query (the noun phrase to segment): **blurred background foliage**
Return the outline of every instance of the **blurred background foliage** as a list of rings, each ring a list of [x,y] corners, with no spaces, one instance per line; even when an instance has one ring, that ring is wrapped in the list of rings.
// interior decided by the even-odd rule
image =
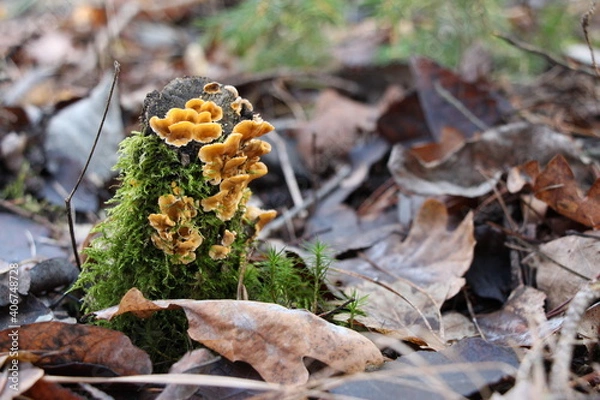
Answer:
[[[491,54],[496,69],[512,75],[535,74],[544,67],[544,60],[525,53],[495,37],[494,33],[508,35],[540,48],[549,53],[557,54],[567,45],[581,40],[581,16],[590,4],[579,1],[545,0],[356,0],[243,0],[211,17],[198,22],[205,29],[204,46],[217,42],[224,44],[243,61],[244,69],[259,71],[282,67],[301,68],[321,68],[334,65],[334,47],[339,40],[341,31],[351,32],[357,25],[370,21],[373,27],[385,37],[377,46],[373,62],[382,64],[407,58],[416,54],[427,56],[449,67],[457,67],[465,51],[476,43]]]

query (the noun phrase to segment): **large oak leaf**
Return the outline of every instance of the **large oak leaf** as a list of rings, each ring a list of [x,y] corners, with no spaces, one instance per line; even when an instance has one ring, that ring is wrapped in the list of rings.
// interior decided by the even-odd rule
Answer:
[[[225,300],[162,300],[152,301],[145,299],[138,289],[133,288],[123,298],[120,305],[94,313],[100,318],[107,319],[128,312],[144,317],[150,312],[167,309],[180,308],[184,310],[189,322],[188,333],[192,339],[201,343],[232,361],[245,361],[254,367],[267,382],[294,384],[304,383],[308,380],[309,374],[303,362],[304,356],[316,359],[339,371],[350,373],[364,370],[367,366],[381,364],[383,360],[381,353],[372,342],[357,332],[330,323],[305,310],[291,310],[275,304],[247,301]]]

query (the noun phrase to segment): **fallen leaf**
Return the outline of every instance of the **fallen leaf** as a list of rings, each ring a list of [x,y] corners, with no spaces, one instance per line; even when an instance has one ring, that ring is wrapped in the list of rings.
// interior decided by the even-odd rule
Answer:
[[[382,226],[367,228],[364,219],[359,217],[354,209],[342,203],[321,212],[312,217],[306,227],[306,235],[310,237],[312,235],[318,236],[319,240],[327,245],[334,256],[347,251],[352,250],[366,249],[381,241],[385,240],[391,234],[402,230],[401,225],[390,223]]]
[[[7,356],[4,356],[2,362],[4,366],[4,370],[0,376],[0,400],[6,400],[16,398],[22,395],[34,386],[38,384],[44,375],[44,371],[40,368],[34,366],[28,362],[19,362],[18,364],[12,364],[11,360],[6,360]],[[17,370],[14,369],[14,365],[16,365]]]
[[[178,374],[182,373],[193,374],[200,374],[210,378],[210,376],[218,378],[220,377],[232,379],[240,378],[246,380],[262,381],[261,376],[249,364],[241,362],[232,362],[223,357],[217,356],[206,348],[198,349],[186,354],[170,368],[169,374]],[[193,385],[186,385],[179,383],[169,383],[165,388],[157,400],[164,399],[170,400],[185,399],[189,398],[185,396],[188,393],[195,394],[194,399],[200,395],[204,399],[215,399],[242,400],[264,392],[256,389],[251,389],[244,386],[238,387],[234,386],[206,385],[197,386]]]
[[[551,159],[545,168],[535,179],[535,183],[533,189],[536,197],[546,203],[553,209],[559,213],[575,221],[587,226],[595,228],[600,226],[600,180],[596,180],[585,196],[570,167],[568,161],[560,154]]]
[[[418,93],[415,91],[399,99],[390,102],[377,120],[377,132],[391,143],[401,143],[407,146],[411,144],[435,141],[428,126],[423,110],[419,101]]]
[[[400,398],[404,400],[464,398],[479,398],[481,390],[503,379],[514,375],[519,365],[519,358],[513,349],[489,343],[480,338],[466,338],[439,352],[419,351],[406,355],[386,364],[381,370],[368,374],[364,374],[361,378],[345,382],[330,391],[335,394],[351,396],[355,398],[379,400],[394,400]]]
[[[350,373],[361,371],[370,365],[377,365],[383,362],[382,355],[373,343],[355,331],[331,324],[307,311],[301,310],[291,310],[275,304],[247,301],[225,300],[189,300],[185,299],[148,301],[138,289],[133,288],[124,296],[120,305],[96,312],[97,318],[108,319],[118,315],[130,312],[136,315],[147,316],[149,312],[164,309],[180,308],[184,310],[189,322],[188,336],[233,361],[244,361],[253,366],[267,382],[291,384],[301,384],[308,380],[309,374],[303,362],[303,357],[310,357],[325,363],[335,370]]]
[[[342,282],[342,289],[348,292],[356,289],[358,297],[369,295],[363,310],[367,313],[366,317],[357,317],[356,320],[368,327],[392,334],[396,337],[403,338],[417,337],[431,344],[443,345],[444,339],[431,331],[441,329],[439,310],[443,302],[457,294],[465,283],[463,276],[472,262],[475,243],[473,232],[473,217],[470,212],[454,230],[448,230],[448,214],[444,205],[437,200],[428,199],[421,207],[405,240],[400,242],[395,234],[364,252],[364,259],[350,259],[336,264],[337,269],[356,271],[385,284],[387,288],[377,283],[365,281],[358,283],[344,279],[343,274],[336,275],[333,279]]]
[[[578,170],[577,175],[584,175],[589,169],[582,160],[582,150],[575,141],[542,125],[534,125],[520,122],[488,130],[481,134],[439,163],[426,163],[410,150],[400,145],[394,145],[388,164],[390,170],[397,184],[409,192],[428,196],[449,195],[468,197],[478,197],[491,191],[498,182],[503,173],[515,166],[520,165],[534,159],[544,163],[548,161],[557,154],[563,154]]]
[[[49,382],[42,379],[36,382],[25,394],[25,397],[38,400],[85,400],[86,398],[79,395],[55,382]]]
[[[409,151],[416,156],[424,166],[430,168],[440,164],[445,161],[459,150],[465,143],[465,138],[461,132],[451,127],[442,127],[440,135],[439,142],[434,142],[412,147]]]
[[[79,269],[65,258],[52,258],[40,262],[33,266],[29,271],[31,278],[31,280],[29,292],[35,294],[55,289],[61,287],[69,285],[75,281],[79,274]]]
[[[476,133],[485,130],[484,126],[491,127],[502,121],[502,109],[508,110],[506,101],[496,94],[484,82],[471,83],[464,80],[452,71],[437,64],[433,61],[424,57],[412,57],[410,64],[411,70],[415,78],[420,102],[424,111],[429,127],[434,137],[439,140],[443,129],[448,127],[461,131],[468,139]],[[459,106],[465,109],[460,111]],[[478,123],[473,122],[478,119]]]
[[[32,324],[37,322],[48,321],[55,319],[53,311],[49,307],[49,306],[32,294],[26,296],[22,296],[18,305],[18,316],[19,324],[23,325]],[[12,318],[9,307],[5,306],[0,313],[0,329],[5,329],[14,324],[14,320]],[[6,299],[11,299],[10,292],[6,294]]]
[[[152,369],[152,364],[147,354],[131,344],[129,338],[120,332],[96,326],[77,324],[70,324],[59,322],[41,322],[33,324],[25,325],[18,328],[11,328],[0,331],[0,352],[6,352],[10,351],[14,337],[18,337],[19,350],[35,352],[41,356],[36,362],[36,366],[43,367],[57,366],[63,364],[82,363],[106,366],[119,375],[150,374]]]
[[[169,373],[177,374],[178,373],[203,373],[210,368],[210,364],[215,362],[220,358],[212,354],[209,350],[202,348],[186,353],[180,360],[173,364],[169,370]],[[168,384],[156,399],[157,400],[184,400],[188,399],[198,390],[198,386],[172,384]]]
[[[587,281],[595,278],[598,274],[597,258],[600,251],[600,238],[586,237],[575,235],[568,235],[540,245],[537,253],[533,253],[523,259],[524,264],[536,270],[536,279],[537,287],[547,295],[548,310],[552,310],[562,305],[573,297]],[[598,233],[589,231],[588,235],[598,236]]]
[[[535,338],[543,338],[557,329],[562,321],[558,319],[548,321],[545,316],[544,307],[545,294],[535,288],[524,286],[520,286],[514,290],[507,302],[501,310],[485,315],[477,316],[477,322],[487,341],[512,346],[533,346]]]
[[[363,271],[371,269],[370,277],[388,282],[392,282],[398,278],[406,279],[422,288],[435,283],[443,283],[448,286],[448,297],[444,294],[436,294],[435,297],[439,302],[455,295],[464,284],[465,280],[461,277],[468,269],[472,260],[475,243],[473,225],[473,217],[470,212],[454,230],[448,230],[449,216],[443,203],[434,199],[427,199],[422,205],[405,240],[400,242],[398,234],[392,235],[380,241],[364,252],[364,260],[358,259],[345,260],[341,264],[337,264],[338,268],[351,264],[360,264],[366,268],[358,268]]]
[[[577,331],[578,335],[583,339],[584,344],[588,347],[588,351],[592,351],[594,345],[597,345],[600,340],[600,302],[597,302],[588,308],[582,318]]]
[[[363,133],[375,129],[376,107],[361,103],[350,99],[333,90],[324,90],[320,95],[315,104],[315,114],[311,120],[302,127],[296,135],[298,142],[298,150],[308,167],[321,172],[334,165],[332,162],[347,159],[349,153]]]

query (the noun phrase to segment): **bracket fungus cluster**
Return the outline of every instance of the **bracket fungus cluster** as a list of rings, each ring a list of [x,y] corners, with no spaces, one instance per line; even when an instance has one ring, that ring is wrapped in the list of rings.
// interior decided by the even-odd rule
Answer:
[[[173,193],[159,197],[158,202],[161,213],[155,214],[150,214],[148,217],[150,224],[157,232],[151,235],[152,243],[167,254],[172,255],[177,255],[182,263],[186,264],[196,260],[196,250],[202,243],[203,237],[198,231],[193,220],[197,215],[197,207],[193,198],[186,196],[181,196],[181,189],[172,181]]]
[[[249,184],[267,173],[267,166],[259,159],[271,150],[270,144],[258,138],[273,130],[273,126],[256,115],[249,101],[240,97],[235,88],[202,78],[180,78],[173,81],[162,90],[150,93],[145,99],[141,131],[132,133],[121,145],[118,165],[121,184],[111,202],[114,206],[107,211],[109,217],[96,229],[100,234],[86,250],[88,256],[77,286],[86,290],[85,304],[89,312],[115,305],[130,288],[137,287],[149,298],[235,298],[241,287],[252,286],[251,278],[258,279],[246,267],[246,256],[260,229],[275,217],[275,210],[265,211],[247,204],[251,196]]]
[[[230,221],[245,204],[251,194],[247,185],[253,180],[264,176],[268,171],[266,165],[258,160],[271,151],[271,145],[257,138],[273,130],[273,126],[255,114],[250,120],[241,120],[234,125],[230,132],[225,131],[236,119],[225,124],[225,130],[219,121],[228,116],[219,105],[213,101],[200,98],[192,98],[185,103],[184,108],[170,108],[163,118],[155,115],[149,119],[149,127],[169,145],[179,148],[193,142],[202,144],[198,151],[197,160],[202,163],[202,174],[203,180],[214,186],[218,186],[218,192],[200,200],[204,212],[214,212],[221,221]],[[244,107],[252,108],[249,102],[237,95],[237,90],[230,86],[223,89],[236,96],[229,104],[230,115],[241,116]],[[208,253],[212,259],[224,259],[229,252],[229,245],[215,244]],[[203,85],[203,95],[214,96],[221,94],[220,85],[214,81]],[[154,244],[169,254],[173,254],[173,246],[162,239],[153,240]],[[262,214],[250,214],[257,220],[276,216],[271,210]],[[161,213],[149,215],[151,225],[155,227]],[[196,259],[190,254],[186,254],[181,261]],[[248,214],[243,220],[249,220]],[[174,242],[177,248],[179,242]]]

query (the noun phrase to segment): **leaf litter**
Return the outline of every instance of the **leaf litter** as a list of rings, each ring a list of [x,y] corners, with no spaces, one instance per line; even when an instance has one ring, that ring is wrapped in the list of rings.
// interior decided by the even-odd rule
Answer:
[[[120,101],[112,104],[110,138],[104,137],[102,154],[96,154],[95,176],[80,192],[79,211],[96,211],[106,196],[118,139],[127,130],[135,129],[143,96],[173,77],[202,73],[236,83],[241,92],[261,99],[259,110],[273,120],[288,149],[297,150],[304,165],[291,166],[297,176],[314,180],[299,182],[308,214],[297,213],[267,236],[267,242],[278,240],[292,250],[298,239],[317,237],[330,245],[337,260],[329,275],[329,290],[364,300],[359,313],[342,321],[365,334],[342,328],[304,311],[245,301],[146,300],[138,293],[122,299],[121,308],[145,316],[182,307],[190,320],[190,337],[211,349],[190,353],[173,367],[162,397],[248,398],[263,390],[265,396],[288,394],[281,386],[254,386],[238,377],[295,385],[297,393],[343,394],[363,398],[396,398],[400,391],[405,398],[444,398],[444,394],[485,398],[525,398],[551,392],[531,365],[555,362],[557,336],[577,333],[584,343],[572,356],[578,377],[577,389],[584,398],[597,395],[598,306],[590,304],[576,328],[562,313],[587,283],[598,280],[597,254],[598,202],[597,100],[589,91],[598,83],[578,77],[568,69],[534,87],[506,88],[499,81],[467,79],[425,57],[384,67],[352,66],[325,77],[281,75],[239,78],[234,61],[223,62],[223,49],[215,49],[199,57],[192,44],[182,50],[175,45],[188,26],[171,27],[171,18],[181,18],[188,6],[147,10],[119,5],[119,19],[137,22],[118,27],[124,45],[145,58],[145,68],[132,68],[131,59],[124,62]],[[103,10],[79,9],[66,24],[24,22],[1,46],[15,50],[4,79],[0,123],[0,189],[19,181],[26,192],[51,201],[46,182],[56,180],[69,190],[87,151],[72,151],[83,139],[89,116],[101,110],[101,75],[90,66],[108,64],[85,43],[111,45],[96,39],[107,30]],[[57,304],[66,303],[62,293],[73,279],[68,267],[65,276],[49,276],[27,290],[28,272],[23,271],[17,298],[20,314],[19,343],[21,393],[34,399],[51,392],[62,398],[80,398],[81,391],[67,389],[57,375],[97,375],[130,375],[131,385],[167,383],[168,377],[150,374],[149,358],[118,332],[74,322]],[[32,257],[65,255],[65,240],[53,234],[64,226],[52,214],[44,221],[32,217],[45,212],[26,202],[17,185],[2,195],[0,224],[12,228],[0,243],[2,267],[25,261]],[[283,213],[293,204],[285,188],[256,187],[260,199]],[[324,198],[316,198],[320,182],[350,166],[350,173]],[[304,365],[307,356],[347,375],[325,378]],[[170,34],[160,43],[149,37],[148,16]],[[382,363],[381,349],[389,359],[377,372],[359,373],[368,365]],[[219,388],[234,387],[238,392],[206,390],[211,376]],[[408,220],[398,217],[406,201],[414,201]],[[9,328],[3,332],[3,352],[10,353]],[[1,290],[10,292],[9,274],[2,275]],[[11,398],[5,375],[2,396]],[[278,165],[269,168],[283,181]],[[37,38],[30,37],[37,27],[44,27]],[[9,317],[1,319],[4,329],[11,325]],[[123,381],[105,378],[122,389]],[[215,369],[231,381],[217,379]],[[586,97],[556,101],[568,95]],[[22,179],[25,162],[31,171]],[[5,373],[12,359],[4,359]],[[550,354],[538,352],[545,345]]]

